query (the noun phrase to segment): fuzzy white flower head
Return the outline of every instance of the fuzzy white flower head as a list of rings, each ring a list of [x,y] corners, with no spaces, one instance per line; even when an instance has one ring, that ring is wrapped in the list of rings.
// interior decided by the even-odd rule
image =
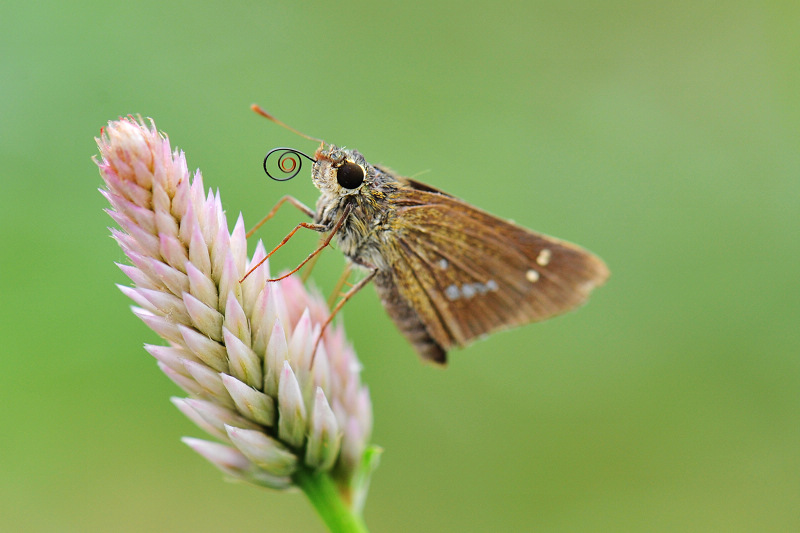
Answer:
[[[146,345],[163,372],[191,397],[173,399],[176,406],[199,427],[225,444],[185,438],[187,444],[231,477],[274,488],[292,487],[298,471],[329,472],[341,491],[357,502],[363,499],[375,455],[367,448],[372,428],[371,405],[367,389],[360,382],[360,365],[340,328],[326,328],[312,363],[312,346],[329,312],[325,303],[308,293],[297,277],[271,283],[266,262],[240,283],[247,270],[266,256],[261,242],[248,260],[244,224],[241,214],[230,233],[218,192],[205,192],[200,171],[190,178],[183,152],[171,150],[169,140],[151,124],[130,117],[111,122],[97,140],[101,156],[97,163],[107,188],[101,191],[113,207],[107,211],[122,229],[110,231],[133,265],[118,265],[134,284],[119,288],[135,302],[134,313],[168,342],[168,346]]]

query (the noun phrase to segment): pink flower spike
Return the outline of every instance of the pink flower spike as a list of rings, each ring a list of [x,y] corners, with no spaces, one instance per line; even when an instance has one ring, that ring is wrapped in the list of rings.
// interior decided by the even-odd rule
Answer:
[[[242,283],[238,282],[246,271],[266,256],[265,246],[259,242],[251,259],[247,257],[246,223],[240,214],[230,232],[220,194],[205,189],[201,172],[189,173],[183,152],[173,150],[166,135],[158,133],[153,122],[130,117],[110,122],[97,141],[101,156],[95,159],[106,187],[101,192],[108,201],[108,213],[120,227],[110,232],[132,264],[119,266],[132,283],[119,289],[136,304],[132,312],[169,344],[165,346],[146,345],[162,372],[191,397],[172,399],[180,411],[209,435],[232,446],[188,438],[183,441],[230,477],[281,490],[297,484],[305,474],[328,475],[344,495],[357,491],[365,472],[361,466],[372,425],[369,394],[360,381],[360,364],[339,326],[326,328],[311,369],[311,348],[329,313],[324,301],[295,277],[268,283],[270,273],[267,261]]]

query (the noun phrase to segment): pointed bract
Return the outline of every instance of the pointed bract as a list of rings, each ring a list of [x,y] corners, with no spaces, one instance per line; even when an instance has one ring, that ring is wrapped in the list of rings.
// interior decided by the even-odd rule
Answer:
[[[232,443],[252,462],[274,476],[288,476],[294,473],[298,462],[297,457],[278,441],[259,431],[242,429],[231,426],[224,427]]]
[[[318,387],[316,391],[305,460],[307,464],[323,470],[331,469],[339,454],[341,436],[335,416],[328,403],[322,388]]]
[[[265,375],[264,392],[274,397],[278,396],[278,386],[284,363],[288,358],[288,347],[285,334],[280,320],[276,318],[266,351],[265,365],[266,369]]]
[[[236,408],[235,402],[229,395],[221,377],[220,373],[215,372],[203,363],[197,363],[192,361],[184,360],[183,362],[185,369],[189,374],[202,388],[202,397],[207,398],[213,398],[215,402],[224,407],[232,410]]]
[[[255,422],[264,426],[270,427],[274,425],[275,413],[275,401],[272,397],[251,387],[231,376],[224,373],[220,375],[221,381],[232,399],[238,411],[247,418]]]
[[[236,479],[253,483],[277,490],[287,489],[292,486],[292,479],[287,476],[274,476],[262,470],[252,463],[237,449],[217,443],[187,437],[181,439],[196,452],[205,458],[224,473]]]
[[[278,409],[279,415],[278,434],[280,438],[291,446],[298,448],[303,445],[306,428],[306,411],[299,384],[288,361],[284,361],[279,380],[278,395]]]
[[[197,330],[214,340],[218,342],[223,340],[222,327],[224,316],[215,309],[210,307],[189,293],[183,292],[183,298],[187,312],[191,318],[191,322]]]
[[[251,386],[256,387],[262,386],[263,382],[262,359],[235,335],[228,330],[227,328],[223,327],[223,335],[228,354],[229,360],[230,374]]]

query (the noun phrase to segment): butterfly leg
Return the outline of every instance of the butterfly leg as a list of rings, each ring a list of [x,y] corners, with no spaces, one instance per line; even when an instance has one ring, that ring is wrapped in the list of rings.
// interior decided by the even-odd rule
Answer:
[[[325,322],[323,323],[312,350],[312,356],[309,368],[313,365],[315,355],[322,338],[324,332],[326,328],[332,321],[336,314],[340,311],[347,301],[370,282],[378,273],[378,269],[373,266],[368,275],[357,283],[345,293],[337,304],[332,310]]]
[[[306,223],[305,222],[299,224],[271,251],[245,274],[239,281],[241,283],[255,270],[268,259],[279,249],[288,242],[295,233],[301,228],[305,228],[320,232],[328,231],[327,225]],[[270,281],[276,281],[295,272],[312,257],[321,250],[322,246],[321,246],[307,258],[294,270],[285,276]]]
[[[301,223],[291,232],[263,259],[247,273],[243,279],[247,277],[252,271],[265,261],[276,251],[281,247],[293,236],[296,231],[302,227],[313,229],[320,232],[329,232],[328,234],[316,249],[310,254],[295,268],[289,272],[279,277],[266,280],[269,282],[279,281],[295,273],[325,248],[328,246],[333,237],[339,230],[350,213],[352,209],[352,204],[349,204],[344,210],[341,216],[331,229],[330,225]]]
[[[315,265],[321,254],[317,254],[309,263],[301,275],[301,279],[304,284],[306,283]],[[320,240],[320,244],[325,240],[326,236],[321,236]]]
[[[314,211],[292,196],[287,195],[281,198],[262,220],[260,221],[245,234],[247,238],[251,237],[261,226],[273,217],[284,203],[288,202],[292,205],[311,218],[315,215]]]
[[[341,276],[337,282],[329,298],[327,303],[329,308],[333,307],[343,287],[346,283],[352,271],[352,265],[348,262],[345,267]]]

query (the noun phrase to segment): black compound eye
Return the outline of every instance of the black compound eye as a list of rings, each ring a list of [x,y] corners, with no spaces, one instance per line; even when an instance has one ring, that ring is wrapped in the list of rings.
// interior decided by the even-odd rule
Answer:
[[[340,186],[349,189],[354,189],[359,187],[363,183],[365,176],[365,172],[363,168],[357,164],[348,161],[337,169],[337,180]]]

